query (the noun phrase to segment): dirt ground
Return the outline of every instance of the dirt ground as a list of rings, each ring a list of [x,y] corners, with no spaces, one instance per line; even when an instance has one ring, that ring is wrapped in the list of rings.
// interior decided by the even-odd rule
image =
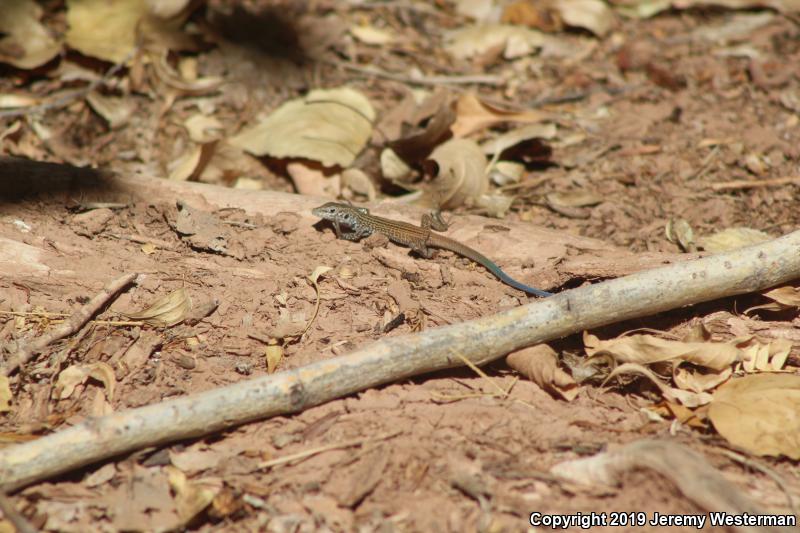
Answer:
[[[376,106],[378,125],[420,85],[364,73],[365,65],[407,74],[413,67],[431,75],[493,74],[514,80],[503,85],[447,84],[454,98],[469,89],[510,110],[538,109],[549,112],[564,130],[546,161],[530,165],[520,182],[507,190],[517,196],[504,220],[484,219],[485,226],[519,223],[557,232],[619,255],[695,252],[664,235],[669,221],[685,220],[697,240],[726,228],[747,227],[776,237],[796,230],[800,221],[800,29],[797,19],[767,10],[735,11],[716,8],[668,11],[646,20],[618,19],[615,29],[601,38],[574,28],[554,32],[572,52],[564,56],[531,55],[510,60],[494,49],[471,61],[450,59],[443,49],[443,32],[466,23],[447,2],[313,2],[303,8],[279,5],[281,17],[258,19],[261,24],[285,25],[284,41],[270,41],[263,29],[232,16],[215,24],[221,39],[192,53],[203,76],[224,76],[225,86],[210,95],[177,94],[155,84],[122,94],[134,110],[124,125],[113,128],[81,98],[33,117],[0,115],[1,153],[39,161],[107,169],[128,177],[164,177],[186,148],[183,121],[205,105],[230,135],[255,116],[313,88],[347,85],[365,93]],[[517,375],[503,360],[482,368],[488,377],[463,368],[417,377],[333,401],[292,416],[280,416],[207,437],[142,450],[26,487],[7,499],[33,527],[51,531],[187,530],[208,531],[527,531],[530,513],[638,512],[687,515],[706,512],[654,469],[628,471],[618,486],[588,488],[554,479],[552,466],[650,437],[688,445],[766,512],[790,515],[800,500],[800,469],[792,459],[749,456],[747,463],[730,458],[729,446],[708,422],[695,428],[647,410],[662,399],[644,381],[584,385],[570,402]],[[93,206],[103,195],[71,189],[5,196],[0,205],[0,266],[29,251],[46,272],[5,273],[0,280],[0,354],[7,358],[13,342],[39,336],[96,295],[107,282],[129,271],[146,274],[139,286],[122,294],[80,333],[53,344],[11,377],[12,407],[0,419],[0,446],[31,440],[96,416],[151,404],[335,357],[379,339],[474,319],[530,301],[480,268],[445,251],[426,261],[378,238],[360,244],[336,240],[331,227],[289,212],[259,213],[206,206],[226,238],[223,252],[196,245],[179,227],[198,213],[157,198]],[[749,294],[625,323],[592,333],[604,338],[638,328],[666,330],[678,335],[702,321],[719,339],[739,336],[741,310],[763,300]],[[524,262],[496,247],[490,231],[470,241],[527,283],[554,292],[602,279],[575,276],[557,266],[565,260],[555,244],[541,243],[541,255]],[[163,328],[125,325],[123,316],[183,287],[195,303],[218,302],[215,311],[196,323]],[[3,66],[0,92],[44,95],[73,86],[62,66],[30,71]],[[243,172],[256,188],[295,193],[284,164],[250,157]],[[797,373],[800,350],[797,313],[753,320],[765,336],[782,336],[794,341],[787,368]],[[328,29],[357,23],[389,26],[403,36],[396,46],[369,46]],[[307,333],[283,344],[282,357],[267,364],[268,338],[286,338],[314,314],[317,292],[306,277],[320,264],[335,269],[319,280],[321,307]],[[102,363],[113,371],[114,393],[100,374],[78,380],[73,391],[57,387],[60,373],[69,366]],[[209,500],[200,513],[190,514],[176,475]],[[578,335],[550,344],[563,358],[585,356]],[[377,151],[386,133],[376,133],[360,164],[371,174],[378,171]],[[594,527],[592,531],[693,531],[693,526]],[[268,468],[263,462],[338,443],[350,443]],[[591,193],[597,201],[558,205],[553,194]],[[68,57],[99,73],[109,66],[72,51]],[[223,172],[203,181],[243,187],[240,177]],[[56,2],[47,4],[46,17],[56,29],[64,17]],[[393,322],[408,301],[416,303],[419,313]],[[31,176],[4,172],[4,186]],[[381,197],[399,193],[399,188],[383,183]],[[117,74],[121,80],[135,77],[134,69]],[[305,29],[310,20],[323,37]]]

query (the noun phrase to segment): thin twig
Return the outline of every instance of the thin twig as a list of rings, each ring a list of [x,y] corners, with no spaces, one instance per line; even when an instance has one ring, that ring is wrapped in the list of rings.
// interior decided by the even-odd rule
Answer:
[[[81,328],[122,289],[137,281],[139,274],[133,273],[122,276],[111,282],[97,295],[72,315],[65,323],[46,334],[20,348],[10,361],[2,370],[2,375],[9,375],[25,364],[36,354],[52,343],[72,334]]]
[[[770,477],[784,494],[786,498],[791,513],[796,516],[800,514],[789,489],[781,477],[773,470],[752,460],[745,456],[736,452],[722,448],[718,448],[719,452],[733,460],[760,472]]]
[[[102,77],[94,80],[85,87],[66,92],[56,97],[51,100],[37,105],[7,110],[0,110],[0,119],[5,118],[10,118],[46,112],[50,110],[64,107],[70,104],[75,100],[83,98],[89,94],[107,81],[121,70],[135,54],[138,49],[136,47],[121,61],[111,66]]]
[[[786,177],[758,180],[735,180],[727,182],[717,183],[713,183],[708,186],[715,191],[730,190],[736,190],[756,188],[769,187],[790,184],[796,184],[800,185],[800,176],[789,176],[791,177]]]
[[[419,77],[388,72],[374,67],[364,67],[340,61],[321,60],[321,62],[371,76],[414,85],[453,85],[476,84],[496,86],[501,86],[506,84],[506,80],[498,76],[488,75],[462,75],[440,76],[423,76]]]
[[[263,462],[257,468],[269,468],[283,464],[306,459],[314,455],[328,451],[362,445],[371,442],[390,439],[401,434],[402,430],[366,439],[362,438],[317,447]]]

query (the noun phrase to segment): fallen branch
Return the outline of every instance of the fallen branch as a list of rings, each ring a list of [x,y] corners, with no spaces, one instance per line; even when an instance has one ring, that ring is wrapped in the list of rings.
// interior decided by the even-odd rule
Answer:
[[[139,449],[218,432],[250,421],[300,411],[352,393],[402,379],[463,364],[455,353],[480,366],[512,351],[588,329],[714,299],[761,290],[800,277],[800,230],[775,240],[723,254],[680,263],[569,291],[488,317],[405,336],[387,338],[349,354],[288,371],[189,396],[89,420],[40,439],[0,450],[0,478],[6,489],[14,489],[107,458]]]
[[[138,273],[122,275],[105,286],[103,290],[78,310],[67,320],[61,325],[31,342],[23,345],[2,369],[2,375],[9,375],[25,364],[35,355],[52,343],[76,332],[82,327],[121,290],[137,280]]]

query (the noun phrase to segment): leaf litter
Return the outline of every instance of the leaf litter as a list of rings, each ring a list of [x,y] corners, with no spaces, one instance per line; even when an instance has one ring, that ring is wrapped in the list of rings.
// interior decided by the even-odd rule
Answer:
[[[387,183],[442,198],[457,205],[594,237],[640,252],[717,251],[759,242],[797,227],[795,181],[769,181],[792,177],[797,157],[791,67],[785,80],[768,72],[770,58],[784,66],[796,64],[791,24],[770,12],[754,12],[667,13],[637,25],[616,15],[623,12],[645,18],[669,8],[681,10],[693,3],[642,1],[623,5],[567,1],[525,9],[475,1],[468,21],[448,19],[439,6],[415,6],[453,32],[427,31],[391,6],[347,6],[333,11],[346,22],[338,33],[320,18],[315,20],[336,58],[378,67],[401,82],[324,70],[333,79],[323,85],[358,93],[329,124],[310,113],[288,114],[314,134],[282,145],[285,124],[257,132],[285,104],[311,109],[331,102],[307,101],[320,84],[296,81],[303,67],[267,58],[257,69],[247,60],[230,61],[231,47],[209,62],[218,37],[190,24],[183,28],[188,2],[125,4],[108,26],[89,33],[92,2],[69,1],[53,19],[52,7],[16,0],[0,8],[24,7],[23,23],[3,30],[0,60],[19,69],[45,68],[38,84],[17,71],[0,86],[4,110],[17,111],[47,103],[65,87],[99,82],[106,71],[90,65],[78,76],[72,53],[59,55],[66,44],[89,57],[127,66],[58,112],[0,124],[0,138],[10,154],[120,169],[235,186],[347,195],[357,201],[382,196]],[[82,529],[89,515],[64,505],[58,487],[110,511],[105,516],[113,527],[183,527],[207,513],[247,520],[268,505],[276,528],[286,516],[310,516],[310,509],[327,509],[343,523],[381,504],[401,516],[413,497],[396,488],[409,478],[423,498],[403,527],[423,518],[443,528],[469,529],[471,517],[456,524],[435,521],[459,500],[429,489],[430,458],[462,449],[463,436],[500,442],[537,442],[544,462],[552,463],[567,431],[584,441],[617,441],[619,432],[650,432],[630,403],[700,430],[712,428],[730,442],[756,455],[797,457],[793,398],[797,365],[795,287],[783,287],[763,294],[775,303],[748,308],[768,317],[762,321],[734,315],[685,336],[632,335],[604,340],[588,333],[584,360],[613,367],[581,379],[577,366],[566,365],[569,343],[540,348],[509,364],[534,381],[505,381],[509,397],[537,404],[537,412],[523,414],[468,398],[431,409],[432,394],[412,384],[395,385],[226,435],[220,442],[249,438],[248,456],[305,452],[301,433],[314,441],[355,442],[346,437],[375,431],[354,418],[381,409],[369,424],[435,429],[392,438],[391,461],[364,461],[368,491],[344,491],[347,509],[337,506],[337,494],[304,492],[349,462],[332,451],[236,486],[244,506],[236,506],[218,481],[165,470],[154,457],[148,466],[123,462],[89,480],[110,490],[105,503],[81,492],[83,485],[66,481],[33,487],[28,501],[53,529]],[[212,285],[222,298],[211,324],[174,324],[172,330],[114,330],[108,342],[95,342],[115,327],[98,321],[54,360],[65,363],[52,371],[56,395],[36,381],[0,380],[0,409],[8,408],[5,426],[17,437],[73,416],[154,403],[165,396],[209,388],[237,378],[243,362],[260,372],[270,373],[349,350],[372,338],[392,313],[379,284],[397,272],[336,241],[305,265],[294,250],[324,250],[318,235],[279,221],[265,231],[247,217],[163,221],[172,214],[132,207],[93,226],[48,225],[47,215],[21,205],[11,214],[65,254],[103,239],[123,245],[120,253],[93,247],[93,253],[113,263],[117,254],[131,253],[116,268],[158,266],[174,278],[149,282],[153,295],[179,280]],[[431,298],[414,275],[399,280],[415,308],[433,325],[469,318],[509,304],[472,274],[433,262],[435,293]],[[404,91],[411,102],[423,102],[416,81],[487,71],[505,86],[452,87],[416,116],[400,114],[411,129],[387,142],[375,127]],[[91,283],[86,280],[59,299],[17,284],[2,284],[3,305],[28,313],[26,298],[52,311],[68,311]],[[624,68],[616,48],[639,39],[650,41],[637,68]],[[3,324],[3,342],[36,333],[43,324],[13,318]],[[343,253],[344,263],[311,286],[302,278],[315,266]],[[425,380],[432,393],[473,384],[460,376]],[[587,401],[588,390],[610,375],[625,388],[591,393],[612,411]],[[303,344],[280,345],[258,331],[297,333],[306,328]],[[199,253],[218,253],[213,269],[195,268]],[[172,362],[181,351],[191,352],[193,371]],[[144,308],[153,298],[140,294],[121,308]],[[475,445],[481,460],[496,464],[491,446]],[[288,28],[287,18],[267,19],[262,30]],[[564,26],[581,27],[604,38],[564,33]],[[17,239],[17,223],[2,225],[4,238]],[[745,183],[748,189],[717,189],[713,184]],[[792,11],[791,1],[769,4],[778,12]],[[233,469],[219,473],[228,480],[247,478]],[[549,489],[547,498],[568,506],[563,496]],[[741,113],[755,99],[761,114]],[[624,500],[635,507],[636,495],[622,488]],[[425,174],[425,161],[435,161],[439,171]],[[80,273],[104,271],[99,261]],[[316,136],[321,123],[336,133]],[[118,31],[119,40],[102,37],[105,31]],[[496,428],[480,425],[485,419],[498,420]],[[52,31],[61,15],[65,31]],[[137,54],[137,42],[146,42],[149,49]],[[138,486],[131,494],[111,488]],[[252,133],[245,146],[231,144]],[[248,85],[235,81],[246,70]],[[469,286],[469,302],[458,289]],[[454,442],[442,427],[460,435]],[[203,225],[208,233],[190,238]]]

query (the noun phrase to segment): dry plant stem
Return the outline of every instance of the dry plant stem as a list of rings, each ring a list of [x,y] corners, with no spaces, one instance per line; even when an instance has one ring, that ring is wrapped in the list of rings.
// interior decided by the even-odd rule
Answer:
[[[487,317],[406,336],[386,338],[349,354],[288,371],[189,396],[93,419],[31,442],[0,450],[0,480],[11,490],[51,476],[130,451],[212,433],[258,419],[300,411],[355,392],[424,373],[462,365],[455,352],[478,365],[488,363],[512,351],[596,327],[732,295],[762,290],[800,277],[800,230],[775,240],[723,254],[675,264],[568,291]]]
[[[50,331],[46,334],[21,347],[2,370],[3,375],[9,375],[25,364],[36,354],[54,342],[70,335],[77,331],[82,327],[105,305],[121,290],[137,280],[138,274],[133,273],[124,275],[114,280],[105,286],[103,290],[77,311],[71,317],[58,327]]]
[[[789,184],[796,184],[800,185],[800,176],[790,176],[792,177],[787,177],[757,180],[736,180],[728,182],[716,183],[711,183],[710,188],[716,191],[733,190],[740,190],[745,189],[778,186]]]

